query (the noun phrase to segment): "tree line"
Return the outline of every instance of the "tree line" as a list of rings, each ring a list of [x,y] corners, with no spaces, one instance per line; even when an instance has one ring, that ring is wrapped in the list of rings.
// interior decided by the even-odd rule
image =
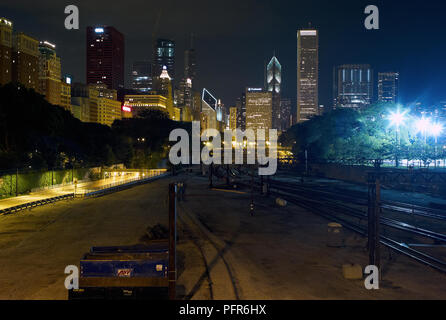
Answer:
[[[32,90],[19,85],[9,84],[0,87],[0,170],[6,170],[18,168],[47,169],[98,166],[107,166],[118,163],[123,163],[130,168],[153,168],[163,159],[167,156],[168,137],[171,130],[175,128],[182,128],[190,130],[190,125],[170,120],[168,114],[160,110],[146,110],[136,118],[116,120],[111,127],[95,123],[82,122],[76,118],[68,111],[59,106],[52,105],[45,100],[43,96]]]
[[[421,133],[415,131],[412,123],[415,116],[408,113],[406,123],[397,130],[389,121],[389,113],[397,109],[398,105],[380,103],[361,110],[343,108],[330,111],[323,115],[314,117],[308,121],[295,125],[280,136],[279,141],[285,146],[292,147],[293,154],[300,160],[304,162],[306,150],[309,159],[318,162],[347,162],[361,164],[373,160],[399,160],[421,160],[426,165],[434,160],[446,158],[445,150],[443,147],[444,137],[440,137],[436,140],[432,137],[425,138]]]

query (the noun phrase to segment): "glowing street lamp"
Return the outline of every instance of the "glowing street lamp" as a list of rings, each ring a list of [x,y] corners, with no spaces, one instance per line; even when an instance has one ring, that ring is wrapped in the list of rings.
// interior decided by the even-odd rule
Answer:
[[[400,144],[400,128],[404,123],[406,119],[405,114],[406,116],[407,111],[401,112],[399,108],[398,108],[396,112],[394,112],[390,113],[389,118],[389,119],[392,125],[396,127],[396,133],[397,147],[399,150]],[[397,168],[399,165],[398,157],[397,155],[395,159],[396,165]]]
[[[429,134],[435,137],[436,139],[442,133],[443,129],[443,128],[442,124],[437,123],[433,123],[429,128]]]
[[[389,121],[390,119],[392,125],[396,126],[398,129],[402,124],[403,126],[404,121],[406,120],[405,115],[407,111],[402,112],[401,113],[399,109],[396,112],[390,113],[389,117]]]
[[[431,126],[431,122],[430,119],[422,117],[422,118],[417,120],[415,124],[415,125],[417,132],[418,133],[422,133],[424,136],[425,143],[426,145],[427,139],[427,133]]]
[[[443,127],[442,124],[438,123],[433,123],[429,128],[429,134],[435,137],[435,155],[437,156],[438,137],[442,132],[443,131]]]

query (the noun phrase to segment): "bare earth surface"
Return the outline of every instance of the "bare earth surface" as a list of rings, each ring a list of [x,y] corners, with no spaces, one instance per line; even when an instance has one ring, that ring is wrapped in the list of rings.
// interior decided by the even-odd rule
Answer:
[[[362,281],[345,280],[342,275],[342,265],[349,263],[367,264],[366,240],[345,230],[347,244],[345,248],[327,248],[327,225],[328,221],[293,205],[278,209],[273,204],[275,199],[256,196],[255,216],[249,216],[250,193],[245,191],[235,192],[208,189],[207,180],[191,173],[174,179],[187,181],[186,201],[178,203],[179,231],[178,257],[179,275],[178,284],[180,297],[190,299],[417,299],[446,299],[446,276],[401,256],[383,249],[383,277],[380,291],[367,291]],[[139,242],[147,227],[158,223],[167,224],[167,187],[174,178],[166,178],[148,184],[94,199],[64,201],[7,216],[0,216],[0,299],[67,299],[67,293],[64,287],[64,270],[67,265],[78,264],[81,257],[91,246],[135,244]]]

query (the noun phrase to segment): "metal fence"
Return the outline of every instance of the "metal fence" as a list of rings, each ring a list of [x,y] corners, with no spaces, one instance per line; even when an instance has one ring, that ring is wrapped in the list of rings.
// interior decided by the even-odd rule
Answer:
[[[97,197],[108,194],[127,189],[137,185],[141,185],[161,178],[170,174],[167,171],[162,169],[163,170],[150,170],[148,174],[141,174],[139,177],[130,179],[101,186],[97,188],[88,190],[82,190],[82,192],[69,193],[64,195],[43,199],[40,200],[22,204],[0,210],[0,215],[6,215],[20,211],[64,200],[76,198],[84,198]]]
[[[7,208],[2,210],[0,210],[0,215],[5,215],[20,211],[27,209],[29,209],[51,203],[54,203],[63,200],[74,198],[74,193],[70,193],[65,195],[49,198],[36,201],[22,204],[12,207]]]
[[[118,182],[105,185],[95,189],[84,190],[80,193],[76,192],[75,197],[85,198],[92,197],[96,197],[115,192],[130,188],[134,186],[143,184],[152,181],[156,180],[169,174],[167,172],[161,173],[161,170],[159,173],[140,178],[135,178],[127,180],[123,182]]]

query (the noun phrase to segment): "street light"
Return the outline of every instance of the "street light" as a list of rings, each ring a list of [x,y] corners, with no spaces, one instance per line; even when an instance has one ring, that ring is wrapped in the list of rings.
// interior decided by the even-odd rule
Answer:
[[[435,157],[437,157],[437,153],[438,137],[442,132],[443,130],[443,125],[439,123],[433,123],[429,128],[429,134],[435,137]],[[435,161],[437,161],[436,159]]]
[[[405,115],[407,111],[402,112],[401,113],[399,109],[395,112],[390,113],[389,117],[389,121],[390,119],[392,125],[396,126],[398,129],[402,124],[403,126],[404,121],[406,120]]]
[[[403,125],[406,118],[405,116],[407,112],[407,110],[402,112],[400,111],[399,106],[396,112],[391,112],[389,116],[389,119],[392,125],[396,127],[396,132],[397,150],[398,148],[397,152],[398,153],[400,146],[400,127]],[[399,166],[398,155],[399,154],[397,154],[395,160],[396,167],[398,167]]]
[[[429,128],[429,134],[435,137],[436,139],[442,133],[443,129],[443,125],[439,123],[433,123]]]
[[[431,122],[430,119],[422,117],[423,118],[419,119],[415,122],[415,126],[417,131],[417,133],[422,133],[424,136],[425,143],[426,145],[427,139],[427,133],[431,126]]]

